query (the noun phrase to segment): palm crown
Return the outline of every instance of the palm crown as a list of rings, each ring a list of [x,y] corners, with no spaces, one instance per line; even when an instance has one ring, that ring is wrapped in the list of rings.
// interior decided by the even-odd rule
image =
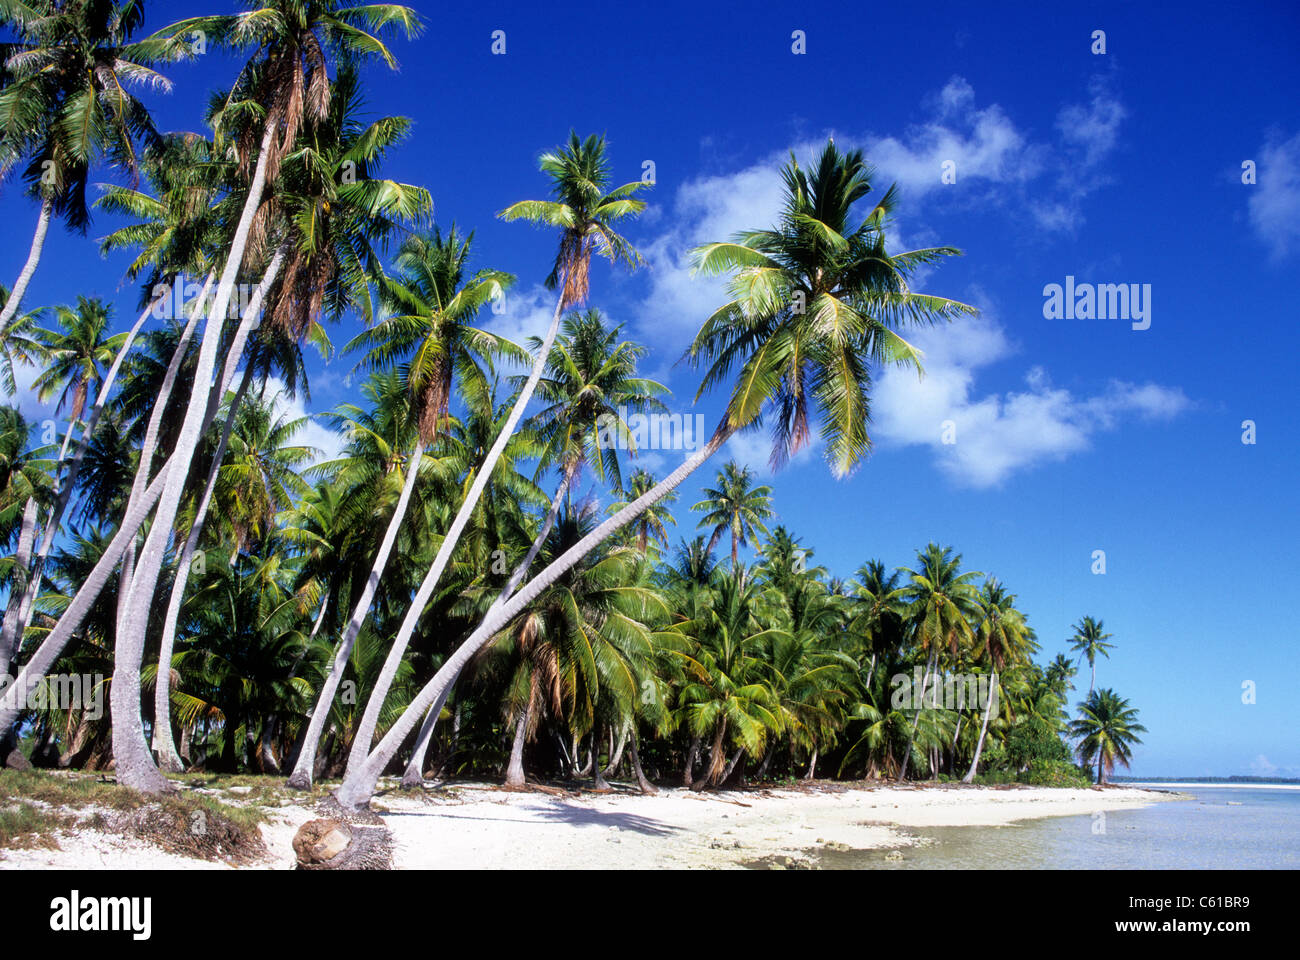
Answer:
[[[870,364],[904,364],[920,369],[921,354],[898,333],[901,328],[975,313],[973,308],[953,300],[912,292],[907,279],[917,268],[960,252],[948,246],[891,254],[886,250],[886,233],[897,192],[892,186],[855,227],[852,221],[854,205],[869,194],[874,173],[859,151],[843,154],[829,141],[809,175],[793,156],[782,172],[785,188],[784,208],[774,228],[741,232],[730,241],[707,244],[694,250],[695,270],[702,274],[733,273],[729,286],[730,300],[708,317],[688,351],[693,360],[708,367],[696,397],[726,380],[737,365],[740,371],[728,402],[726,426],[734,431],[756,424],[765,413],[772,415],[773,465],[779,465],[810,441],[810,410],[815,408],[826,444],[825,457],[837,476],[850,472],[868,451]]]

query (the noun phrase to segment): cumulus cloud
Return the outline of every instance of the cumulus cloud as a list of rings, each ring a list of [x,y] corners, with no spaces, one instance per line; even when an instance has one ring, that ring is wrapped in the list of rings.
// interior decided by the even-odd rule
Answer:
[[[1036,140],[995,103],[981,105],[971,84],[958,75],[927,100],[931,117],[896,136],[835,134],[842,148],[862,148],[879,172],[878,184],[900,183],[913,213],[938,193],[945,161],[953,162],[965,202],[1004,208],[1017,205],[1045,230],[1067,230],[1080,223],[1083,198],[1105,182],[1104,162],[1116,147],[1126,111],[1106,78],[1093,79],[1084,102],[1063,105],[1056,118],[1052,139]],[[725,300],[723,280],[691,276],[689,251],[698,244],[727,239],[740,230],[770,226],[779,216],[783,189],[780,172],[791,151],[805,163],[824,142],[810,139],[763,157],[752,165],[730,173],[706,176],[684,183],[665,207],[654,205],[646,222],[671,224],[642,248],[650,264],[651,291],[639,317],[641,335],[656,342],[678,342],[696,331],[709,313]],[[900,250],[934,241],[935,237],[922,226],[909,225],[906,241],[895,224],[893,239]]]
[[[1063,460],[1088,448],[1095,433],[1115,429],[1127,420],[1168,420],[1188,408],[1189,401],[1180,389],[1112,380],[1092,396],[1079,396],[1053,385],[1047,371],[1036,365],[1025,373],[1023,390],[981,394],[976,389],[976,371],[1015,353],[1002,328],[987,316],[956,321],[951,326],[923,331],[913,339],[926,355],[926,376],[919,380],[914,372],[891,368],[881,375],[874,396],[875,438],[885,444],[930,446],[939,469],[958,484],[982,489],[998,486],[1015,473],[1046,462]]]
[[[1286,141],[1272,139],[1261,148],[1255,184],[1249,188],[1248,210],[1250,221],[1259,237],[1268,245],[1274,260],[1279,260],[1291,253],[1300,238],[1300,132]]]
[[[273,401],[273,415],[292,420],[306,418],[302,427],[293,438],[292,443],[314,448],[317,452],[310,462],[314,465],[337,458],[342,452],[345,441],[343,434],[324,425],[307,409],[302,391],[291,397],[284,388],[284,382],[278,378],[269,376],[262,391],[263,398]]]

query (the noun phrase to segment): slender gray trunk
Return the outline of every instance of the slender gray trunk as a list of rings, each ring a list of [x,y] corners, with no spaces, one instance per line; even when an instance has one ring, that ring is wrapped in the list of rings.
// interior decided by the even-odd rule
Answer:
[[[529,723],[531,719],[532,705],[531,695],[529,701],[520,712],[516,720],[513,742],[505,782],[506,787],[514,789],[522,789],[527,785],[523,763],[523,757]]]
[[[639,788],[643,794],[657,794],[657,789],[649,781],[644,774],[639,757],[637,735],[634,726],[631,732],[629,744],[629,754],[633,772],[638,784]]]
[[[264,186],[266,159],[264,151],[259,157],[257,168],[205,327],[196,364],[190,400],[170,458],[173,463],[163,487],[154,518],[137,562],[137,571],[132,580],[125,621],[115,643],[113,682],[111,692],[114,755],[119,782],[149,794],[172,788],[157,767],[144,735],[140,707],[139,671],[156,587],[193,458],[206,424],[208,408],[214,398],[219,405],[223,388],[224,369],[217,371],[217,358],[222,330],[254,214]],[[282,264],[286,250],[279,247],[238,325],[226,367],[237,364],[247,337],[258,321],[262,299]]]
[[[348,771],[356,771],[368,756],[384,703],[418,623],[492,474],[524,411],[547,364],[561,318],[564,297],[563,292],[558,298],[551,323],[538,351],[528,378],[472,483],[470,488],[440,546],[436,556],[409,607],[380,672],[366,706],[348,760]]]
[[[632,521],[674,489],[718,450],[734,432],[724,421],[704,447],[695,453],[653,488],[609,518],[554,561],[524,586],[508,601],[488,616],[417,695],[370,755],[344,781],[336,795],[345,809],[357,810],[367,806],[380,776],[424,712],[454,680],[465,663],[505,625],[561,576],[611,535]]]
[[[307,734],[293,771],[286,784],[291,788],[305,790],[311,787],[316,753],[333,700],[346,668],[353,646],[367,615],[410,501],[416,483],[423,454],[423,443],[417,440],[398,501],[388,525],[367,581],[336,651],[332,664],[311,714]]]
[[[976,775],[979,762],[983,747],[991,713],[997,698],[998,680],[997,670],[993,669],[991,678],[988,701],[987,701],[977,745],[971,765],[962,782],[971,783]]]
[[[0,329],[5,328],[16,315],[40,260],[44,243],[53,212],[53,199],[43,195],[36,227],[30,247],[28,257],[16,280],[6,303],[0,313]]]
[[[592,734],[592,768],[593,790],[600,792],[606,792],[611,788],[603,775],[599,755],[601,748],[601,728],[598,723]]]
[[[917,708],[914,712],[912,727],[909,735],[909,739],[899,775],[899,782],[905,781],[915,740],[920,713],[924,706],[925,695],[928,682],[937,654],[932,652],[927,660],[926,669],[922,679],[922,686]]]
[[[616,747],[611,754],[610,761],[607,768],[611,776],[617,776],[620,764],[622,760],[624,750],[628,739],[629,723],[623,727]]]
[[[803,779],[807,781],[815,780],[816,769],[816,765],[818,757],[818,750],[815,746],[812,753],[808,769]]]
[[[489,609],[489,614],[512,596],[532,563],[552,528],[560,508],[577,469],[576,463],[566,467],[560,484],[543,523],[524,560],[515,568],[506,584]],[[402,785],[409,788],[420,785],[423,781],[423,770],[427,760],[427,752],[432,742],[432,737],[442,706],[451,690],[450,686],[442,697],[426,714],[421,726],[411,758],[403,774]]]
[[[191,567],[239,407],[252,380],[253,367],[250,362],[231,403],[189,534],[175,565],[175,574],[163,625],[158,663],[160,675],[165,665],[170,664],[179,617]],[[179,772],[184,768],[174,745],[171,727],[169,689],[159,684],[155,690],[154,704],[153,749],[160,769],[167,772]]]
[[[402,780],[402,787],[409,788],[421,786],[423,782],[423,771],[438,718],[454,686],[454,682],[447,686],[427,712],[423,721],[410,759],[406,767]],[[459,708],[455,716],[458,722]]]
[[[5,639],[0,642],[0,677],[8,678],[10,666],[19,654],[20,644],[18,634],[11,635],[8,626],[11,615],[17,621],[20,599],[26,588],[28,573],[35,537],[35,528],[38,506],[34,499],[29,498],[25,504],[21,529],[13,569],[8,608],[5,617]]]

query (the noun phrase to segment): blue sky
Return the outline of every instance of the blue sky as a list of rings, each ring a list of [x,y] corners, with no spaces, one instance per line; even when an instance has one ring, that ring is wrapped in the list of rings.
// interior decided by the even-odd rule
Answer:
[[[874,391],[874,455],[851,479],[834,481],[814,450],[771,478],[780,521],[814,548],[816,561],[845,578],[870,557],[905,566],[929,539],[955,546],[969,568],[993,572],[1019,596],[1050,660],[1084,613],[1102,618],[1119,646],[1098,666],[1098,681],[1133,699],[1150,731],[1132,766],[1136,775],[1300,774],[1300,633],[1288,616],[1297,606],[1296,409],[1294,286],[1300,261],[1300,14],[1292,3],[1260,4],[1238,13],[1213,4],[969,5],[752,4],[744,11],[662,1],[651,6],[474,4],[471,10],[430,9],[423,37],[394,45],[402,69],[367,71],[372,112],[412,116],[414,133],[383,173],[430,187],[439,221],[477,230],[478,263],[519,275],[503,315],[484,319],[513,337],[542,332],[552,303],[540,286],[554,252],[549,233],[493,219],[508,202],[545,194],[535,156],[575,130],[607,133],[617,182],[638,179],[650,159],[657,179],[647,214],[626,231],[650,261],[636,276],[595,266],[591,301],[652,349],[645,369],[674,388],[673,410],[690,413],[697,375],[675,361],[721,295],[718,285],[690,278],[685,256],[691,245],[771,223],[779,196],[778,168],[792,148],[804,163],[827,136],[865,151],[878,168],[877,187],[900,183],[899,246],[956,245],[966,254],[921,277],[920,288],[979,305],[981,318],[919,336],[929,375],[882,373]],[[137,292],[122,280],[126,258],[101,259],[91,241],[53,230],[27,305],[67,302],[80,293],[114,299],[124,330]],[[1135,330],[1126,319],[1044,319],[1044,286],[1075,281],[1150,285],[1150,329]],[[171,70],[173,93],[147,96],[161,129],[200,129],[204,93],[234,76],[235,61],[215,52]],[[35,210],[12,184],[4,184],[0,268],[9,284],[25,257]],[[356,396],[349,356],[313,365],[311,413]],[[232,11],[226,0],[153,4],[151,27],[192,13]],[[692,503],[711,466],[683,485],[675,535],[693,535]],[[761,435],[735,440],[729,453],[767,472]],[[340,346],[358,329],[350,319],[330,332]],[[660,472],[679,454],[655,452],[647,464]],[[506,54],[492,55],[492,31],[505,30]],[[1257,443],[1242,444],[1242,421],[1255,421]],[[1105,550],[1106,574],[1093,574],[1093,551]],[[805,31],[806,54],[792,53],[793,31]],[[334,439],[319,425],[308,437],[327,448]],[[97,217],[89,236],[102,237],[114,221]],[[1094,30],[1105,31],[1105,54],[1092,53]],[[953,421],[956,443],[941,443],[943,421]],[[1256,703],[1242,704],[1242,683],[1254,682]],[[1257,183],[1241,182],[1246,160],[1255,162]],[[697,408],[716,423],[716,397]]]

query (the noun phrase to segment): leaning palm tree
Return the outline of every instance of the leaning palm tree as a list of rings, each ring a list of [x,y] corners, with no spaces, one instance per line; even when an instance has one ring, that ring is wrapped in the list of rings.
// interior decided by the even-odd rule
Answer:
[[[359,808],[368,804],[379,775],[427,708],[444,693],[469,658],[564,571],[675,488],[737,432],[751,427],[766,410],[777,421],[776,452],[781,460],[807,441],[808,405],[817,407],[832,469],[842,476],[858,464],[870,448],[866,429],[871,364],[902,363],[919,368],[920,356],[896,331],[902,326],[932,323],[975,311],[955,301],[911,292],[907,278],[918,267],[958,253],[950,246],[890,255],[885,248],[885,230],[896,192],[891,189],[855,228],[852,222],[854,204],[870,192],[871,169],[859,152],[844,155],[828,143],[810,177],[794,160],[785,168],[786,204],[776,228],[743,234],[731,243],[711,244],[697,251],[697,268],[706,274],[734,270],[730,300],[705,322],[690,351],[694,361],[710,364],[700,392],[721,384],[739,366],[723,419],[708,442],[652,489],[605,522],[556,559],[485,620],[447,660],[362,765],[347,776],[337,795],[344,807]]]
[[[692,511],[706,512],[699,522],[700,527],[714,527],[707,547],[711,552],[724,532],[730,532],[732,568],[739,571],[739,547],[748,545],[749,539],[758,534],[766,535],[767,530],[762,521],[775,515],[771,508],[771,488],[766,485],[753,486],[754,474],[749,467],[742,467],[734,460],[727,463],[718,474],[716,486],[703,489],[704,499],[692,506]]]
[[[1095,688],[1095,665],[1098,654],[1109,658],[1109,651],[1116,645],[1106,642],[1114,635],[1103,632],[1103,622],[1086,615],[1073,628],[1075,632],[1070,638],[1071,652],[1079,654],[1079,660],[1086,658],[1090,666],[1091,674],[1089,694],[1091,695]]]
[[[971,783],[976,775],[988,728],[990,717],[997,701],[998,677],[1009,665],[1017,663],[1025,654],[1028,641],[1027,630],[1023,615],[1015,606],[1016,597],[993,579],[985,582],[978,597],[978,623],[975,648],[972,652],[977,656],[987,657],[990,668],[990,681],[981,728],[972,762],[962,782]]]
[[[16,407],[0,405],[0,541],[7,547],[16,546],[15,554],[8,564],[8,588],[10,596],[22,596],[25,591],[33,548],[39,507],[53,498],[48,455],[53,451],[51,446],[34,447],[30,444],[32,428]],[[22,634],[17,633],[0,645],[0,676],[8,677],[10,665],[18,654]],[[6,729],[0,731],[0,742],[8,735]]]
[[[552,181],[553,201],[520,201],[498,214],[505,220],[523,219],[560,228],[559,250],[547,286],[561,288],[550,326],[536,349],[533,365],[493,446],[485,458],[415,596],[406,619],[400,627],[359,729],[350,765],[363,759],[387,690],[422,615],[476,507],[496,463],[517,426],[548,362],[564,309],[584,303],[588,292],[589,267],[593,253],[635,267],[641,258],[629,242],[613,229],[614,222],[640,213],[646,204],[633,196],[647,185],[637,180],[608,192],[609,168],[604,138],[593,135],[582,141],[573,132],[567,145],[542,155],[539,165]]]
[[[0,328],[0,385],[10,397],[17,393],[16,368],[23,366],[38,366],[41,358],[41,346],[34,334],[43,311],[37,310],[24,313],[16,313],[9,322]],[[9,299],[9,290],[0,284],[0,303],[7,304]]]
[[[481,393],[487,388],[484,365],[501,356],[517,358],[523,353],[511,343],[472,324],[477,312],[514,280],[509,274],[486,269],[466,277],[472,238],[460,236],[453,225],[445,237],[436,226],[430,234],[409,236],[397,258],[398,276],[380,278],[380,300],[390,313],[347,345],[348,350],[366,349],[358,367],[381,370],[402,364],[415,436],[402,493],[377,552],[372,570],[336,650],[333,665],[321,687],[308,732],[288,785],[298,790],[311,786],[316,750],[331,703],[380,582],[398,532],[405,519],[425,449],[447,430],[451,392],[458,378],[466,391]]]
[[[171,82],[148,66],[156,56],[128,38],[142,25],[144,4],[138,0],[118,2],[7,2],[0,10],[0,19],[16,38],[6,46],[5,77],[0,96],[0,171],[7,172],[14,163],[25,159],[24,177],[33,196],[40,199],[40,211],[28,256],[0,314],[0,329],[5,329],[15,317],[39,263],[50,221],[58,215],[74,230],[84,231],[90,219],[85,192],[91,168],[103,158],[135,175],[138,147],[159,139],[145,106],[128,90],[132,86],[169,90]]]
[[[1143,743],[1137,734],[1146,732],[1146,728],[1137,721],[1138,711],[1131,706],[1128,700],[1120,697],[1110,688],[1091,691],[1086,701],[1079,705],[1080,716],[1070,724],[1070,735],[1079,739],[1077,752],[1085,764],[1097,763],[1097,784],[1104,784],[1106,775],[1113,771],[1116,761],[1127,768],[1132,758],[1132,746]]]
[[[35,599],[42,584],[44,566],[72,495],[75,471],[65,471],[70,445],[90,396],[99,386],[101,396],[94,409],[94,419],[98,419],[111,374],[116,374],[121,362],[121,350],[128,335],[107,335],[112,309],[97,298],[79,297],[76,306],[61,306],[54,309],[58,328],[33,330],[33,335],[44,359],[45,368],[32,383],[38,398],[47,403],[57,395],[56,412],[68,411],[68,426],[54,467],[56,498],[47,514],[39,547],[32,559],[25,590],[10,595],[0,636],[0,646],[11,646],[30,623]],[[91,426],[83,433],[74,464],[79,467]]]

